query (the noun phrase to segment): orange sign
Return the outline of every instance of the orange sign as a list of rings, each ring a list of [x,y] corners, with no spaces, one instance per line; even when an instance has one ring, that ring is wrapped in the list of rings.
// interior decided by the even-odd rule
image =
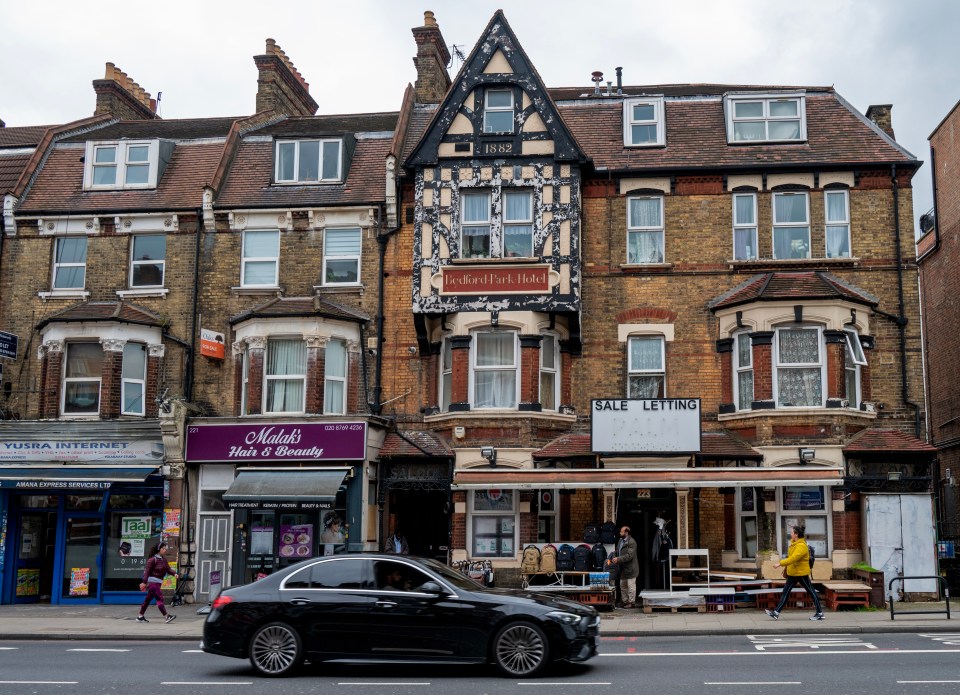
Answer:
[[[533,293],[544,294],[550,291],[549,266],[540,265],[536,266],[510,267],[443,267],[443,294],[474,294]]]
[[[200,354],[204,356],[219,359],[225,359],[225,350],[224,335],[216,332],[201,328]]]

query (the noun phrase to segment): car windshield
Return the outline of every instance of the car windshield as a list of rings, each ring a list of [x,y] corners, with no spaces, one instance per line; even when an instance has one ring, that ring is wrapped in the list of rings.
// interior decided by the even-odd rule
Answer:
[[[456,587],[463,589],[472,591],[482,587],[482,585],[466,576],[433,559],[426,558],[422,558],[421,562],[429,569],[440,575],[443,579]]]

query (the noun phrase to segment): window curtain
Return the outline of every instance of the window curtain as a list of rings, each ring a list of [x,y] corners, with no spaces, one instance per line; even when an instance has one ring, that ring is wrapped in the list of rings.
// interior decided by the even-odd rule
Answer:
[[[754,376],[752,367],[752,352],[751,341],[748,335],[740,334],[736,336],[737,348],[737,379],[738,409],[743,410],[751,409],[754,396]]]
[[[489,221],[490,213],[490,204],[489,195],[485,193],[465,193],[461,196],[462,216],[463,222],[485,222]]]
[[[101,379],[103,360],[103,350],[99,343],[76,343],[68,346],[68,355],[66,367],[66,378],[90,378]]]
[[[290,181],[294,179],[294,170],[296,150],[296,142],[278,143],[277,154],[278,159],[277,170],[277,179],[283,181]]]
[[[662,232],[631,232],[629,236],[628,257],[628,263],[635,264],[663,263]]]
[[[642,227],[645,228],[659,228],[661,225],[660,204],[661,202],[659,198],[634,198],[629,200],[630,204],[629,213],[630,211],[629,227],[634,228]]]
[[[532,256],[533,240],[533,228],[531,224],[513,224],[513,222],[526,222],[532,220],[532,194],[528,191],[504,191],[504,198],[504,257],[527,257]]]
[[[516,408],[516,382],[515,335],[511,332],[487,332],[477,334],[476,348],[475,392],[475,406],[479,408]],[[495,369],[495,367],[507,367],[504,369]]]
[[[754,197],[750,195],[739,195],[734,197],[735,226],[734,233],[735,259],[755,259],[758,253],[756,235],[756,227]]]
[[[267,412],[301,412],[304,407],[305,375],[306,371],[306,344],[301,340],[270,340],[268,345],[267,366]],[[274,377],[292,377],[287,379]]]
[[[662,340],[659,338],[632,338],[630,341],[631,358],[630,359],[630,371],[647,370],[662,370]]]
[[[332,340],[327,343],[325,353],[324,413],[345,414],[345,395],[347,368],[347,353],[345,343],[338,340]]]
[[[848,228],[845,226],[826,226],[826,239],[827,253],[828,257],[833,258],[850,257]]]
[[[807,198],[805,194],[783,194],[774,196],[775,206],[775,224],[801,224],[807,222],[806,213],[806,204]]]
[[[795,406],[818,407],[822,405],[821,371],[819,367],[815,368],[782,368],[778,369],[778,405],[785,406]]]

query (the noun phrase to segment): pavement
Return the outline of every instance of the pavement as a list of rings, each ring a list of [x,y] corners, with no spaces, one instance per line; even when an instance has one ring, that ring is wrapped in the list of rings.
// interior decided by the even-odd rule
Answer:
[[[901,632],[941,632],[960,633],[960,620],[956,605],[950,606],[951,618],[946,618],[944,603],[897,603],[899,611],[924,611],[924,614],[898,614],[892,621],[889,609],[847,609],[826,612],[825,621],[810,621],[811,611],[802,609],[786,609],[776,622],[759,609],[736,607],[734,611],[701,613],[680,609],[676,612],[658,610],[648,614],[641,609],[601,611],[601,635],[606,637],[735,634],[789,634],[806,633],[829,634]],[[0,640],[178,640],[200,642],[205,615],[197,615],[198,603],[167,609],[178,617],[166,625],[153,605],[146,614],[150,622],[146,624],[136,622],[137,606],[101,605],[57,606],[38,604],[0,606]]]

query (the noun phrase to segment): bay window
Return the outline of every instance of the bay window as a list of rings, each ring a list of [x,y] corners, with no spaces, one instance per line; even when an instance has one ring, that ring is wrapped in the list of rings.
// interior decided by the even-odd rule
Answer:
[[[664,340],[662,336],[635,336],[628,339],[628,377],[627,392],[628,398],[660,398],[665,396],[665,369]]]
[[[627,204],[627,264],[645,264],[664,263],[664,239],[663,198],[659,196],[628,197]]]
[[[517,334],[512,331],[477,331],[474,336],[472,355],[472,379],[473,383],[471,404],[472,408],[516,408],[518,401],[518,359]]]
[[[559,393],[559,366],[558,343],[556,336],[545,332],[542,337],[540,353],[539,401],[543,410],[557,410]]]
[[[460,197],[461,209],[461,258],[487,258],[491,256],[491,199],[489,190],[463,192]]]
[[[776,329],[775,353],[775,364],[776,378],[774,382],[776,390],[776,402],[779,407],[820,407],[824,405],[825,362],[823,358],[822,333],[820,327],[812,326],[793,325]]]
[[[99,403],[104,354],[100,343],[67,343],[66,350],[62,395],[61,412],[65,415],[80,415],[95,416],[99,414]]]
[[[485,558],[514,557],[516,552],[516,490],[473,490],[471,496],[471,556]]]
[[[517,189],[503,191],[503,257],[533,257],[533,196],[531,190]]]
[[[440,410],[444,412],[448,411],[452,398],[452,382],[453,376],[452,367],[452,344],[449,338],[444,338],[441,350],[440,371]]]
[[[265,382],[264,389],[265,404],[263,409],[265,413],[293,413],[305,412],[306,358],[306,343],[300,339],[268,339],[264,375]]]
[[[845,380],[845,393],[849,406],[853,408],[859,408],[861,397],[861,367],[866,366],[867,362],[858,333],[851,329],[845,329],[845,353],[844,358]]]
[[[122,363],[121,412],[125,415],[134,415],[141,416],[145,415],[145,394],[147,355],[146,346],[142,344],[129,342],[124,345],[122,356]]]
[[[347,368],[348,364],[346,344],[340,340],[330,340],[325,347],[324,398],[323,413],[328,414],[345,414],[346,408]]]
[[[735,400],[738,410],[751,410],[754,397],[754,376],[752,354],[752,345],[750,336],[748,332],[740,332],[734,335],[734,348],[733,352],[734,368],[734,382]]]

